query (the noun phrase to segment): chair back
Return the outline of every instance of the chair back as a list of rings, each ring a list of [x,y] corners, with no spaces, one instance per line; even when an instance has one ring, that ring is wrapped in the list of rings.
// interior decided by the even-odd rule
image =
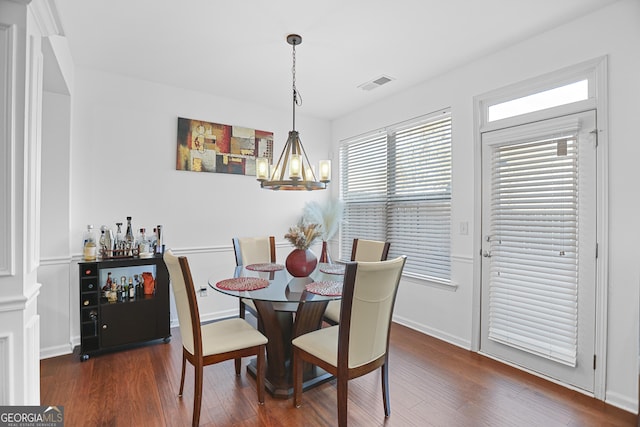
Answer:
[[[347,264],[344,281],[339,328],[339,338],[338,355],[347,356],[348,368],[358,367],[378,359],[386,354],[388,350],[390,325],[398,287],[407,256],[402,256],[392,260],[373,262],[351,262]],[[344,362],[344,357],[339,357],[339,364]]]
[[[183,347],[192,354],[202,354],[202,347],[200,325],[200,320],[195,290],[187,258],[174,256],[171,250],[166,250],[163,255],[163,259],[168,269],[178,315],[180,331]]]
[[[267,237],[258,237],[232,238],[236,260],[236,265],[246,265],[260,263],[272,263],[276,261],[275,246],[275,236],[271,236]]]
[[[389,242],[360,239],[355,238],[353,242],[352,248],[351,261],[364,261],[368,262],[377,261],[382,261],[387,260],[390,244]]]

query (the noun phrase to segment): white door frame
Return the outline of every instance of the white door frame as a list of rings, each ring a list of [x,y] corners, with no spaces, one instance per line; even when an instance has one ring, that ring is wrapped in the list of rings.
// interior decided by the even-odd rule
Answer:
[[[601,400],[605,399],[606,362],[607,358],[607,331],[608,257],[609,248],[607,227],[608,222],[608,120],[607,80],[607,57],[604,56],[474,97],[474,223],[479,226],[474,227],[472,322],[472,351],[479,352],[481,329],[480,323],[481,305],[481,261],[482,181],[481,133],[492,130],[543,120],[561,115],[595,109],[598,144],[597,163],[597,230],[598,256],[596,263],[595,351],[597,356],[593,397]],[[517,98],[561,85],[581,76],[589,79],[589,99],[565,105],[492,122],[487,122],[487,112],[490,105]]]

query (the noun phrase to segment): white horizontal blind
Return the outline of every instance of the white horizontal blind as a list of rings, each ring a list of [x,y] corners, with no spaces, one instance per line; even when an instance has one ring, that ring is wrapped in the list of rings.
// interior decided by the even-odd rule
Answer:
[[[449,113],[405,123],[369,137],[344,142],[341,147],[341,167],[342,197],[345,204],[346,217],[342,227],[341,252],[344,258],[349,255],[353,237],[387,241],[391,243],[389,257],[408,255],[404,273],[415,276],[435,278],[446,281],[450,280],[450,214],[451,192],[451,119]],[[382,181],[379,171],[384,171]]]
[[[344,206],[344,219],[341,229],[341,257],[347,261],[350,256],[353,239],[358,238],[384,241],[386,237],[386,206],[387,184],[387,140],[386,135],[383,131],[357,139],[351,140],[341,145],[340,152],[341,191]]]
[[[389,136],[389,172],[388,239],[391,243],[390,256],[408,255],[405,268],[409,273],[445,280],[450,280],[450,212],[451,190],[451,118],[448,116],[409,125],[391,132]]]
[[[495,147],[491,159],[492,166],[490,248],[489,339],[571,366],[576,366],[578,323],[578,182],[578,147],[575,135],[564,135],[560,138],[533,141],[528,143],[506,144]]]

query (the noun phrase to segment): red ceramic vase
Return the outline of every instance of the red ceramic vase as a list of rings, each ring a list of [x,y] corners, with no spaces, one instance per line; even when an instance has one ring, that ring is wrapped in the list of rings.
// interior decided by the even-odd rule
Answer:
[[[287,256],[285,264],[288,272],[295,277],[307,277],[315,270],[317,263],[317,258],[311,250],[307,249],[295,249]]]

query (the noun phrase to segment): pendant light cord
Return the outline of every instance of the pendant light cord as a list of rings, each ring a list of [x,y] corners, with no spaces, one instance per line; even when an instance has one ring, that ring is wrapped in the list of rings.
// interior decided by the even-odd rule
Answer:
[[[302,96],[298,91],[296,87],[296,51],[295,49],[296,43],[292,43],[292,58],[293,62],[292,69],[292,79],[293,101],[293,129],[295,132],[295,109],[296,105],[301,106],[302,104]]]

